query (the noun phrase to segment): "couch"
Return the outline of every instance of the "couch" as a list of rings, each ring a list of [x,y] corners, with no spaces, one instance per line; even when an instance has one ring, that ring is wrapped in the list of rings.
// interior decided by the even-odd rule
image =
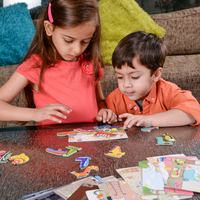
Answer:
[[[164,14],[156,14],[151,16],[159,25],[166,29],[166,33],[164,37],[165,42],[168,50],[168,55],[165,62],[162,77],[163,78],[176,84],[183,90],[190,90],[197,100],[200,102],[200,39],[200,25],[199,21],[200,17],[200,7],[193,8]],[[104,69],[105,73],[104,77],[101,81],[103,91],[105,98],[112,91],[117,88],[117,80],[115,76],[113,66],[106,65]],[[4,66],[0,66],[0,86],[4,84],[9,78],[20,64]],[[22,91],[13,101],[11,104],[18,106],[25,106],[26,104]],[[17,126],[19,125],[14,122],[0,122],[0,127]],[[37,124],[34,122],[30,122],[25,125],[32,125]]]

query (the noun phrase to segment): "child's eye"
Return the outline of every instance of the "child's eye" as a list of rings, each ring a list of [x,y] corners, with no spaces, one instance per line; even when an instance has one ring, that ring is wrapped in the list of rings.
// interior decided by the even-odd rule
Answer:
[[[89,44],[91,42],[89,41],[82,41],[83,44]]]
[[[132,77],[132,79],[138,79],[139,77],[140,76],[136,77]]]
[[[122,79],[124,77],[117,77],[117,79]]]
[[[65,40],[66,43],[72,43],[74,41],[71,41]]]

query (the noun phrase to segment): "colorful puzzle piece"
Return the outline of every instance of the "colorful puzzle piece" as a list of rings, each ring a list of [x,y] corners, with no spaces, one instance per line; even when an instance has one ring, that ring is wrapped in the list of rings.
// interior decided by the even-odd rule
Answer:
[[[0,163],[7,163],[8,162],[8,158],[12,155],[12,152],[11,151],[7,152],[5,155],[4,154],[0,160]]]
[[[104,155],[113,157],[117,158],[121,158],[124,154],[125,156],[125,152],[121,152],[121,150],[120,146],[117,146],[117,145],[107,153],[104,154]]]
[[[102,125],[100,126],[94,126],[93,128],[98,131],[100,131],[104,129],[110,129],[112,127],[109,125]]]
[[[117,135],[115,134],[114,134],[111,132],[106,132],[103,130],[100,131],[93,135],[96,137],[113,137]]]
[[[175,141],[175,138],[167,133],[165,133],[160,136],[165,137],[163,138],[167,141],[173,141],[171,142]]]
[[[96,131],[93,129],[90,130],[78,128],[73,130],[77,133],[78,132],[89,134],[90,134]]]
[[[174,144],[170,141],[163,141],[163,138],[161,137],[156,137],[157,141],[157,144],[155,145],[172,145]]]
[[[72,136],[76,134],[77,133],[73,131],[69,131],[67,132],[59,132],[58,131],[57,136],[60,137]]]
[[[83,169],[87,167],[89,163],[89,160],[91,160],[91,157],[78,157],[74,160],[77,161],[81,161],[80,166],[81,169]]]
[[[70,172],[77,177],[79,180],[79,178],[83,178],[89,175],[90,171],[93,170],[98,171],[99,169],[99,167],[97,166],[89,166],[82,172],[78,173],[75,171]]]
[[[69,152],[63,154],[63,157],[68,157],[76,153],[78,152],[76,151],[80,151],[83,149],[78,147],[72,146],[68,146],[65,148],[70,149]]]
[[[6,153],[6,151],[4,150],[0,150],[0,158],[2,158],[1,154],[2,155]]]
[[[154,126],[150,127],[147,127],[141,128],[141,131],[146,132],[150,132],[155,129],[159,129],[159,127],[155,127]]]
[[[23,153],[21,153],[21,154],[9,157],[8,159],[11,161],[14,160],[12,163],[14,165],[24,164],[28,162],[29,161],[29,157],[27,156]]]
[[[48,153],[50,153],[58,156],[62,156],[68,151],[62,151],[62,149],[55,150],[51,148],[47,148],[44,150]]]

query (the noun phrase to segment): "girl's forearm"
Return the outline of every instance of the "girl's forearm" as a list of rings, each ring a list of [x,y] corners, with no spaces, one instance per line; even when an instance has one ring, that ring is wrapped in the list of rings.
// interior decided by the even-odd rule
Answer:
[[[35,109],[31,108],[17,107],[5,102],[1,100],[0,101],[0,121],[33,121],[33,114]]]
[[[191,124],[195,121],[194,117],[190,114],[178,109],[173,109],[165,112],[154,114],[152,116],[152,126],[158,126],[162,127],[171,126],[182,126]]]

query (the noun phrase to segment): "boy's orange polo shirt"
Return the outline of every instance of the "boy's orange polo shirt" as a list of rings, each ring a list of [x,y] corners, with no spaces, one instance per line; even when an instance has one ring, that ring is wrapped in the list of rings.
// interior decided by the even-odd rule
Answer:
[[[106,106],[118,115],[125,113],[130,113],[136,115],[149,115],[162,112],[169,110],[175,109],[179,109],[185,112],[190,114],[195,118],[196,122],[190,125],[198,125],[200,122],[200,106],[198,102],[193,96],[190,91],[185,91],[181,90],[178,86],[173,83],[160,79],[159,81],[154,84],[154,86],[149,94],[143,101],[143,111],[140,111],[140,107],[135,103],[137,102],[129,100],[127,96],[123,95],[119,89],[119,88],[115,89],[112,93],[110,93],[106,99]]]

